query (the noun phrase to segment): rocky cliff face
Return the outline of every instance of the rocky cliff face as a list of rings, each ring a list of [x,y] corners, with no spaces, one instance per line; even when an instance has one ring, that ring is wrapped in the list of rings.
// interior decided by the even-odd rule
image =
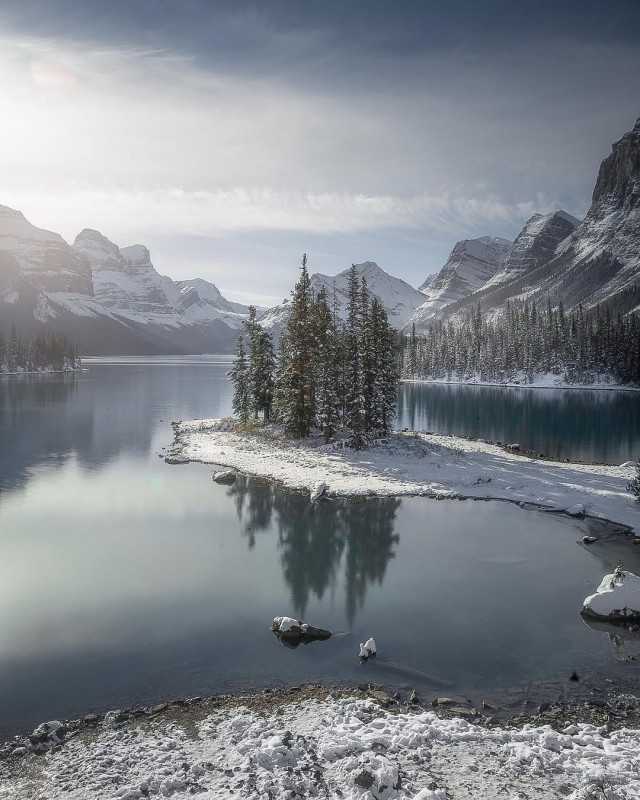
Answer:
[[[545,215],[535,214],[528,220],[521,232],[517,236],[509,253],[499,270],[493,275],[483,288],[500,284],[524,274],[551,260],[554,256],[559,245],[574,232],[581,221],[565,212],[560,210]]]
[[[416,310],[411,318],[410,323],[415,324],[418,329],[422,327],[442,309],[476,291],[486,284],[500,268],[512,249],[512,242],[498,237],[485,236],[477,239],[460,241],[454,247],[447,261],[435,278],[423,285],[422,291],[426,299]]]
[[[0,206],[0,250],[14,257],[20,268],[20,275],[33,285],[45,291],[56,292],[71,292],[93,296],[93,287],[91,269],[88,262],[81,254],[74,251],[58,234],[37,228],[25,219],[22,213],[4,206]]]
[[[542,218],[530,220],[520,236],[522,247],[515,249],[513,266],[524,269],[521,274],[496,284],[500,274],[469,298],[464,298],[445,307],[438,316],[455,320],[463,317],[472,305],[479,304],[487,312],[503,308],[507,302],[563,303],[565,309],[570,310],[581,304],[587,309],[597,305],[608,306],[615,313],[627,313],[640,310],[640,119],[633,129],[614,142],[611,154],[601,163],[594,189],[591,206],[583,222],[575,226],[576,220],[563,212],[557,212],[549,219]],[[555,240],[559,240],[552,255],[544,260]],[[565,231],[573,227],[567,238],[560,240]],[[532,227],[539,230],[531,237]]]

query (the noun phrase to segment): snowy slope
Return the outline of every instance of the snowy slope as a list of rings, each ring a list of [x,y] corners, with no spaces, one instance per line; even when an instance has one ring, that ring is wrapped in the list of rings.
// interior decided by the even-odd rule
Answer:
[[[374,262],[368,261],[355,265],[358,276],[365,279],[369,293],[378,299],[387,312],[390,324],[399,330],[409,320],[413,312],[424,300],[424,295],[404,281],[387,273]],[[345,319],[348,302],[348,278],[350,269],[348,268],[334,277],[315,272],[311,277],[312,289],[316,295],[324,287],[331,301],[335,287],[338,317]],[[289,315],[289,303],[286,299],[282,304],[267,311],[260,320],[264,327],[270,328],[277,334]]]
[[[427,285],[423,283],[422,291],[426,299],[414,313],[409,321],[419,330],[439,311],[446,306],[468,296],[482,287],[496,272],[510,253],[512,245],[510,241],[496,237],[485,236],[477,239],[460,241],[454,247],[447,261],[434,280]]]
[[[500,284],[517,277],[551,260],[556,253],[558,247],[570,237],[580,223],[578,219],[561,210],[544,215],[535,214],[529,219],[514,241],[511,251],[501,267],[489,280],[483,288],[487,288]]]

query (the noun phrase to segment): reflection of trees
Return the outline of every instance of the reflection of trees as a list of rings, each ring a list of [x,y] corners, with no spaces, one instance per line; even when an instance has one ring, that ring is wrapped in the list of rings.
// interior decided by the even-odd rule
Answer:
[[[290,588],[292,603],[296,614],[303,618],[311,595],[322,599],[327,588],[335,583],[340,563],[344,560],[344,569],[347,616],[351,624],[358,609],[363,606],[368,585],[374,583],[381,584],[399,539],[393,531],[396,511],[400,503],[399,499],[377,499],[357,502],[348,500],[324,501],[314,506],[309,503],[308,497],[287,493],[239,476],[229,493],[234,497],[239,518],[243,520],[249,548],[254,546],[256,533],[269,528],[273,518],[277,526],[284,578]]]
[[[24,487],[29,478],[32,467],[41,459],[43,448],[49,463],[62,462],[67,454],[72,428],[72,420],[67,421],[64,410],[78,390],[78,376],[75,372],[47,375],[24,375],[0,377],[0,493],[4,488],[12,489]]]

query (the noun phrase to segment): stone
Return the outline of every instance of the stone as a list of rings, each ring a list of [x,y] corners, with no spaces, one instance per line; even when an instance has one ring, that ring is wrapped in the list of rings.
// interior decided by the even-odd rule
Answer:
[[[232,470],[223,470],[212,473],[212,480],[217,483],[222,484],[231,484],[235,482],[237,477],[236,473]]]
[[[301,644],[307,644],[314,641],[323,641],[329,639],[332,635],[331,631],[313,626],[305,622],[286,616],[275,617],[271,625],[271,630],[284,645],[291,647],[295,647]]]

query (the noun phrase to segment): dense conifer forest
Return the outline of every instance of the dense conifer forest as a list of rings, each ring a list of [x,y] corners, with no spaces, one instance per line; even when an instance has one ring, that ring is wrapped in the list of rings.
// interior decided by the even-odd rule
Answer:
[[[555,310],[548,304],[544,311],[525,303],[518,307],[509,304],[502,313],[492,317],[485,316],[479,307],[472,309],[461,324],[437,321],[431,324],[426,335],[416,335],[414,331],[404,338],[402,372],[404,378],[451,380],[472,380],[492,382],[532,382],[541,375],[552,374],[561,377],[565,382],[588,385],[603,381],[640,386],[640,315],[614,316],[609,308],[584,311],[581,306],[570,313],[565,313],[562,304]]]
[[[70,370],[80,368],[80,359],[76,349],[63,334],[45,331],[27,339],[20,337],[13,326],[8,338],[0,334],[0,373],[9,373]]]
[[[370,438],[388,433],[394,420],[399,376],[398,339],[380,302],[367,291],[366,281],[360,281],[353,265],[349,277],[347,318],[343,323],[338,317],[335,298],[330,298],[324,289],[314,295],[304,255],[300,278],[292,293],[289,316],[282,331],[276,354],[270,332],[261,327],[252,308],[243,335],[238,340],[235,360],[229,375],[234,384],[233,411],[243,423],[260,416],[281,423],[292,436],[308,437],[314,428],[321,432],[327,443],[338,429],[348,430],[351,445],[357,448],[365,446]]]

